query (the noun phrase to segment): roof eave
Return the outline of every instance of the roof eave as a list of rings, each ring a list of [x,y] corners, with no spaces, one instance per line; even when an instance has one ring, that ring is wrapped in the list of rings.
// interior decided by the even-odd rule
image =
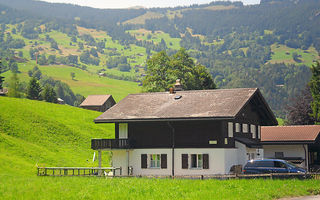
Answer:
[[[315,142],[315,140],[302,140],[298,141],[300,140],[292,141],[294,140],[289,141],[291,140],[287,140],[285,141],[261,141],[261,144],[264,145],[276,145],[280,144],[278,145],[285,144],[292,144],[290,145],[295,144],[314,144]]]
[[[142,122],[161,121],[190,121],[209,120],[232,120],[235,118],[233,117],[194,117],[192,118],[148,118],[130,119],[95,119],[94,122],[97,123],[118,123],[135,122]]]

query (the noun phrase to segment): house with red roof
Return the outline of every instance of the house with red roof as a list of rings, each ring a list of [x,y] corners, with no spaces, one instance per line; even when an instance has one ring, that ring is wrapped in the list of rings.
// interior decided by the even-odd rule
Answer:
[[[287,160],[313,171],[320,169],[320,140],[319,136],[320,132],[320,125],[300,125],[298,126],[262,126],[261,131],[261,144],[263,145],[264,153],[264,158],[277,158]]]

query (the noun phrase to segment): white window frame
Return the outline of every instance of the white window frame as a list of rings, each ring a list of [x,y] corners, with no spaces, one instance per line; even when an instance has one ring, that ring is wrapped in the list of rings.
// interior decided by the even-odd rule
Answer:
[[[242,124],[242,132],[244,133],[248,133],[249,131],[249,129],[248,124]]]
[[[256,137],[256,125],[250,125],[250,129],[252,134],[252,138],[255,139]]]
[[[161,155],[159,154],[149,154],[149,168],[161,168]]]
[[[203,154],[190,154],[190,168],[193,169],[203,169]],[[193,164],[193,155],[196,155],[196,165],[198,166],[192,166]]]
[[[236,123],[235,125],[235,129],[238,134],[241,130],[241,126],[240,123]]]
[[[128,124],[126,123],[119,123],[119,139],[128,139]]]
[[[232,138],[233,136],[233,126],[234,126],[233,122],[228,122],[228,137]]]

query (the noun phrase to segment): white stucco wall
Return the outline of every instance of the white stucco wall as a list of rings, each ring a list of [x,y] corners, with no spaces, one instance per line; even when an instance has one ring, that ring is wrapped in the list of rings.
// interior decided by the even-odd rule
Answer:
[[[282,152],[284,153],[284,157],[300,157],[303,159],[305,159],[305,151],[303,147],[303,145],[265,145],[263,146],[264,150],[264,157],[267,158],[275,158],[275,152]],[[306,163],[304,162],[299,166],[304,167],[306,167]],[[306,150],[308,153],[307,145],[305,145]]]
[[[195,148],[175,149],[174,158],[175,156],[175,176],[186,175],[205,175],[222,174],[226,174],[230,172],[230,168],[234,165],[244,165],[247,160],[247,148],[242,143],[237,143],[236,146],[238,148],[230,148],[226,149],[222,148]],[[128,159],[126,150],[114,150],[113,155],[112,162],[114,167],[122,167],[123,171],[123,175],[127,175],[128,171],[127,172],[128,166],[133,167],[133,175],[144,175],[142,176],[151,175],[168,176],[172,174],[172,149],[134,149],[129,151],[129,166],[127,159]],[[165,169],[153,168],[141,169],[141,154],[167,154],[167,168]],[[191,164],[191,158],[190,154],[209,154],[209,169],[194,169],[190,168]],[[182,169],[182,154],[188,154],[189,169]],[[148,155],[148,166],[150,164]]]

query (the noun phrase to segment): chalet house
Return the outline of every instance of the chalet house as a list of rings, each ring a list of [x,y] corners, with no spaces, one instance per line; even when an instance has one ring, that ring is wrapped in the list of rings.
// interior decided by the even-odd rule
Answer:
[[[134,94],[129,95],[117,104],[95,119],[95,123],[115,123],[115,139],[91,139],[91,149],[98,150],[100,159],[102,150],[112,150],[112,167],[122,167],[123,174],[134,175],[145,175],[168,176],[225,174],[230,172],[231,167],[235,165],[244,165],[248,159],[263,157],[263,150],[260,142],[261,126],[277,125],[277,121],[258,88],[243,88],[238,89],[197,90],[193,91],[177,91]]]
[[[269,158],[278,158],[290,161],[301,166],[306,168],[312,171],[320,169],[320,140],[319,136],[320,132],[320,125],[301,125],[299,126],[276,126],[262,127],[261,132],[261,142],[263,145],[264,153],[264,157]]]
[[[81,108],[98,111],[100,112],[104,112],[116,104],[115,100],[113,99],[112,95],[89,95],[80,105]]]

